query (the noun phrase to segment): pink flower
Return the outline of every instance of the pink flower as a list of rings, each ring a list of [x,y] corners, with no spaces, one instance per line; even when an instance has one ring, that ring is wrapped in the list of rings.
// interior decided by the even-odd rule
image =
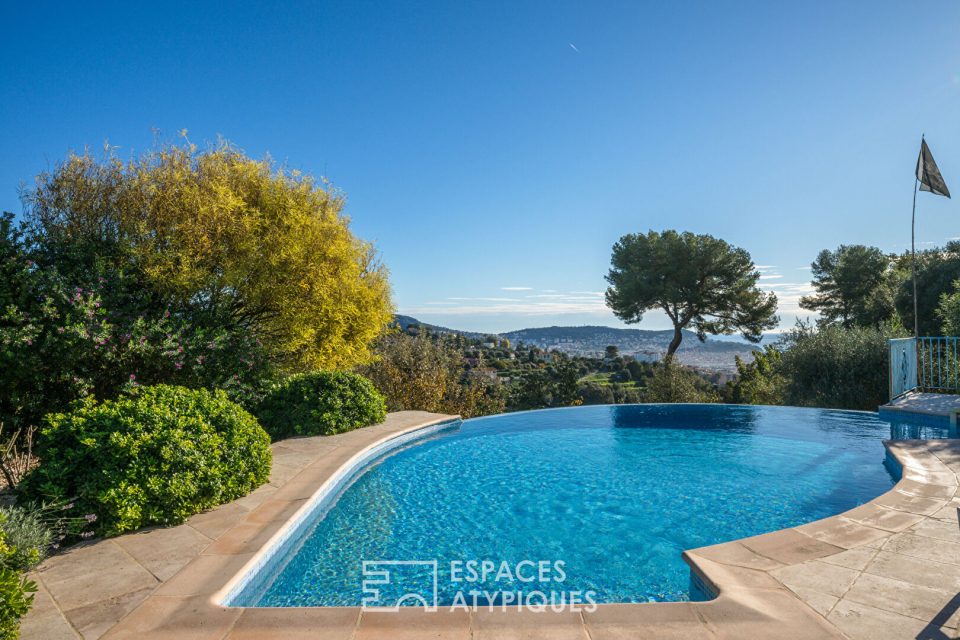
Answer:
[[[92,537],[94,536],[94,532],[90,531],[88,531],[80,534],[81,538],[87,539]]]
[[[176,363],[175,364],[175,368],[178,370],[182,369],[183,364],[182,362],[178,362]]]
[[[136,375],[134,374],[130,374],[129,379],[131,382],[136,380]]]
[[[89,523],[95,522],[97,519],[97,515],[95,514],[88,514],[84,516],[85,520]]]

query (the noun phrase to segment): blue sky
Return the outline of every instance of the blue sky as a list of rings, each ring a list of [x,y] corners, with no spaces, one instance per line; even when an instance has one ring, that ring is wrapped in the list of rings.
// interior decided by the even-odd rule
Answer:
[[[0,46],[0,208],[19,212],[18,187],[74,150],[111,143],[128,155],[186,128],[195,143],[226,137],[256,157],[268,153],[291,167],[326,176],[346,192],[355,233],[374,242],[389,267],[398,311],[450,326],[489,332],[554,324],[619,324],[601,301],[611,245],[623,233],[670,228],[713,234],[747,249],[764,272],[763,286],[779,293],[784,326],[794,324],[797,297],[808,289],[809,263],[820,249],[858,242],[897,252],[908,247],[913,171],[921,132],[925,132],[948,185],[960,196],[960,8],[957,2],[444,2],[376,3],[308,3],[3,3],[0,14],[5,30]],[[960,201],[920,194],[918,240],[923,248],[960,235]],[[668,320],[651,312],[641,328],[664,328]]]

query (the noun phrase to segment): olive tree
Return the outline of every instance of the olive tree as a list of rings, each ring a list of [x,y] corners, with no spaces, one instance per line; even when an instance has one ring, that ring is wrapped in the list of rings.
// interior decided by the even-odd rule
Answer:
[[[777,326],[777,299],[774,294],[761,291],[757,286],[760,274],[756,269],[748,252],[711,236],[669,230],[662,232],[650,231],[645,234],[629,234],[620,238],[613,248],[610,270],[606,278],[610,285],[606,292],[606,301],[617,317],[628,323],[640,323],[645,312],[652,309],[662,309],[674,325],[674,334],[667,351],[667,358],[671,358],[681,344],[684,329],[693,330],[702,342],[709,335],[740,333],[751,342],[759,342],[763,331]]]

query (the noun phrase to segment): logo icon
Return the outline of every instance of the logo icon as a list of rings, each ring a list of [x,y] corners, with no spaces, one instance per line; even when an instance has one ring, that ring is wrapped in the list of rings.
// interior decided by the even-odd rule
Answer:
[[[431,612],[437,611],[438,599],[438,573],[436,560],[423,561],[417,560],[363,560],[362,571],[364,578],[362,582],[363,596],[361,607],[365,610],[396,611],[403,606],[420,606]]]

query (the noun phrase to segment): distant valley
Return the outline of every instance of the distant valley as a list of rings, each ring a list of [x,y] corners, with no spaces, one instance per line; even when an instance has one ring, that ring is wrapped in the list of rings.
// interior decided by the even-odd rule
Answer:
[[[497,334],[464,331],[423,323],[409,316],[396,315],[396,323],[404,329],[413,324],[426,327],[438,333],[457,333],[474,338],[496,335],[509,340],[512,344],[521,343],[581,356],[601,356],[608,345],[615,345],[623,355],[630,355],[642,360],[658,361],[665,352],[673,334],[673,330],[656,330],[626,329],[598,326],[558,326],[538,328],[529,328]],[[706,370],[727,373],[735,372],[735,357],[739,356],[746,361],[752,360],[752,351],[758,347],[743,341],[709,339],[701,344],[693,332],[684,331],[684,338],[677,355],[678,359],[684,364]]]

